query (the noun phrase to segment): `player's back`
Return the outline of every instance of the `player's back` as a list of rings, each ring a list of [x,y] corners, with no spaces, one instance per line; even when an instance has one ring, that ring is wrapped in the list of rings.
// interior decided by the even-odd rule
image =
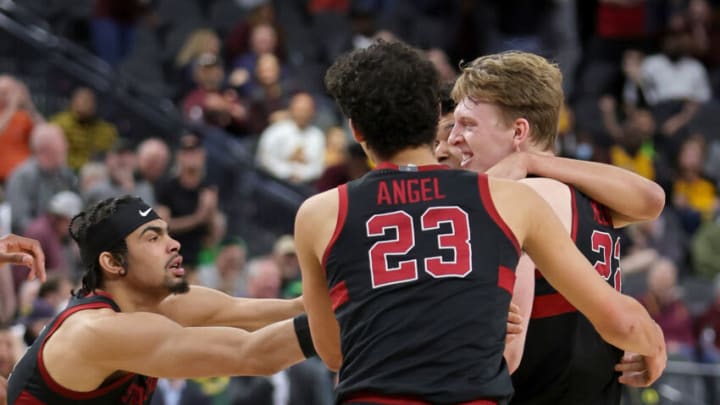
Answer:
[[[513,390],[503,356],[507,314],[519,251],[517,242],[492,205],[486,176],[444,169],[440,166],[397,168],[383,165],[366,176],[339,188],[340,204],[337,227],[323,260],[335,313],[341,328],[343,363],[339,376],[338,402],[350,400],[371,403],[382,403],[381,398],[405,399],[436,404],[456,404],[484,399],[506,400]]]
[[[614,366],[620,359],[622,352],[602,339],[589,321],[570,304],[536,271],[535,297],[522,360],[519,367],[512,376],[513,384],[516,392],[510,404],[517,405],[562,405],[566,404],[601,405],[619,404],[621,391]],[[594,265],[600,276],[617,289],[621,289],[619,262],[620,254],[620,238],[605,208],[571,187],[572,222],[571,235],[577,247]]]

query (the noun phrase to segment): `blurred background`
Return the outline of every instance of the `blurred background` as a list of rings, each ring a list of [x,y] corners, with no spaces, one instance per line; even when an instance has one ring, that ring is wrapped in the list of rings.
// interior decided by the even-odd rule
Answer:
[[[563,72],[566,101],[561,117],[558,149],[563,156],[612,163],[657,181],[667,191],[667,207],[657,220],[627,228],[623,242],[623,291],[640,299],[665,331],[671,361],[663,378],[652,388],[627,390],[624,404],[720,404],[720,226],[717,195],[720,173],[720,0],[39,0],[0,0],[0,230],[39,238],[46,252],[50,277],[46,284],[25,281],[25,270],[0,271],[0,375],[7,376],[15,358],[66,301],[79,276],[79,257],[66,232],[69,219],[89,203],[129,193],[141,196],[170,221],[183,221],[183,228],[174,228],[193,282],[245,297],[293,297],[301,294],[298,264],[291,235],[295,211],[306,197],[361,176],[371,168],[362,150],[352,141],[345,121],[323,88],[325,69],[343,52],[367,46],[376,38],[404,41],[425,51],[444,81],[453,81],[462,63],[487,53],[515,49],[538,53],[558,63]],[[223,378],[193,381],[161,381],[155,404],[331,404],[333,377],[318,361],[310,360],[269,378]]]

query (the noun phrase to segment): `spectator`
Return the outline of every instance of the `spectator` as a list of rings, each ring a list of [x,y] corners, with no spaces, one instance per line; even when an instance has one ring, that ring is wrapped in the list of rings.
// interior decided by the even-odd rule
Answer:
[[[705,142],[702,136],[697,135],[689,138],[681,145],[677,160],[677,167],[678,175],[673,184],[673,204],[680,214],[684,227],[689,234],[693,234],[701,222],[707,222],[713,218],[718,208],[717,192],[714,182],[705,178],[702,172],[705,159]]]
[[[170,151],[165,141],[159,138],[148,138],[140,143],[137,148],[138,170],[140,177],[154,186],[167,174],[168,168],[170,161]]]
[[[623,255],[620,264],[624,276],[648,270],[660,256],[672,261],[680,269],[686,266],[689,241],[688,235],[684,231],[677,215],[671,207],[667,206],[655,220],[634,224],[627,227],[626,235],[627,239],[623,239]]]
[[[648,273],[647,278],[648,292],[640,298],[640,302],[645,306],[650,314],[663,330],[667,348],[668,357],[675,356],[680,359],[689,360],[693,358],[695,343],[692,332],[692,322],[688,308],[678,294],[677,283],[677,269],[671,261],[661,258],[654,263]]]
[[[64,309],[71,297],[73,285],[70,279],[58,274],[54,274],[48,276],[45,282],[41,284],[38,293],[38,298],[47,301],[54,308],[54,312],[57,313]]]
[[[41,124],[34,127],[31,140],[31,144],[33,153],[32,157],[14,170],[7,183],[7,195],[12,211],[12,232],[22,234],[33,220],[46,212],[49,201],[56,193],[65,190],[77,191],[77,178],[70,168],[66,165],[67,155],[67,145],[65,137],[61,128],[54,124]]]
[[[694,271],[699,275],[703,276],[708,280],[713,278],[720,274],[720,249],[717,248],[720,246],[720,220],[716,220],[702,224],[693,237],[691,243],[691,257]]]
[[[205,179],[205,150],[199,137],[191,132],[182,136],[176,156],[177,170],[175,175],[158,185],[156,196],[158,214],[168,222],[171,236],[181,243],[183,251],[183,265],[191,281],[195,281],[196,276],[195,272],[203,240],[209,232],[211,223],[218,210],[218,191]]]
[[[97,117],[96,96],[92,89],[85,87],[80,87],[73,92],[69,109],[52,117],[51,121],[62,128],[68,141],[68,165],[74,170],[78,171],[82,166],[98,154],[109,150],[118,137],[117,128],[112,124]]]
[[[229,61],[234,59],[250,50],[251,34],[253,27],[262,24],[270,25],[274,28],[276,36],[276,55],[280,58],[284,57],[283,48],[283,40],[282,27],[277,23],[274,6],[271,1],[263,1],[258,5],[253,7],[248,16],[240,20],[231,30],[225,40],[225,47]]]
[[[281,280],[280,293],[283,298],[294,298],[302,295],[302,289],[299,262],[296,253],[294,240],[292,235],[286,234],[279,237],[274,244],[272,254],[272,259],[280,272]]]
[[[316,183],[316,190],[320,192],[324,191],[361,177],[371,170],[368,157],[360,144],[353,142],[347,146],[343,161],[335,165],[326,167],[320,178]]]
[[[255,70],[256,80],[258,84],[250,95],[251,110],[250,115],[251,122],[250,127],[253,134],[259,134],[266,129],[268,125],[287,118],[288,114],[287,109],[293,89],[293,84],[291,80],[281,78],[280,71],[280,63],[278,58],[272,54],[263,54],[258,57],[257,65]]]
[[[651,180],[655,180],[656,176],[654,160],[654,152],[652,140],[656,127],[654,119],[650,111],[646,109],[634,109],[622,124],[616,123],[614,101],[610,96],[604,96],[600,103],[603,113],[605,126],[615,144],[610,147],[610,160],[612,164],[632,171]]]
[[[322,174],[325,149],[325,137],[321,130],[311,124],[315,113],[315,105],[312,96],[306,93],[299,93],[292,97],[290,108],[290,119],[277,122],[265,130],[261,135],[258,147],[258,163],[266,170],[278,178],[299,184],[303,183],[307,184],[317,179]]]
[[[22,108],[21,103],[22,95],[13,77],[6,75],[0,75],[0,142],[3,146],[0,150],[0,184],[4,183],[9,177],[13,170],[25,161],[31,155],[30,144],[30,139],[33,126],[33,120],[30,114]]]
[[[85,195],[88,191],[97,185],[109,181],[108,167],[102,162],[91,161],[82,166],[79,173],[79,189],[81,195]]]
[[[128,194],[138,196],[151,205],[155,203],[153,186],[145,180],[136,178],[137,160],[135,151],[128,142],[121,138],[119,138],[105,156],[105,164],[108,170],[109,175],[107,180],[100,182],[93,186],[83,195],[85,203],[88,206],[107,198],[120,197]]]
[[[232,77],[234,78],[233,85],[238,88],[242,94],[250,94],[257,85],[255,78],[251,73],[256,70],[257,63],[259,56],[267,53],[275,55],[280,62],[281,56],[278,47],[278,34],[273,25],[266,23],[260,23],[251,27],[250,36],[250,50],[241,54],[233,60],[232,64],[233,68]],[[286,70],[281,63],[280,73]]]
[[[148,2],[144,0],[95,0],[91,29],[94,50],[97,55],[113,66],[117,66],[132,48],[135,38],[135,25],[137,20],[147,9]]]
[[[68,229],[71,219],[83,209],[82,199],[75,193],[71,191],[61,191],[53,196],[50,201],[46,213],[35,219],[26,229],[25,236],[39,241],[45,253],[47,271],[67,277],[73,276],[79,263],[79,258],[70,239]],[[29,269],[17,265],[14,269],[16,284],[18,284],[27,278]]]
[[[194,63],[200,55],[207,53],[212,54],[219,58],[221,50],[221,43],[219,38],[213,30],[204,28],[195,30],[189,35],[175,58],[175,81],[178,93],[178,98],[181,99],[194,87],[193,75]]]
[[[662,43],[662,52],[644,58],[641,69],[641,89],[649,104],[659,118],[660,130],[667,144],[664,150],[669,152],[675,150],[679,142],[678,136],[697,112],[701,103],[707,102],[711,97],[711,88],[706,70],[699,61],[689,55],[689,48],[692,40],[690,34],[685,31],[674,31],[670,30],[664,35]]]
[[[240,238],[230,236],[223,239],[219,245],[220,247],[215,262],[214,266],[204,268],[200,276],[203,285],[220,290],[230,295],[240,297],[247,296],[246,285],[246,274],[245,270],[246,266],[247,248],[244,241]]]
[[[24,327],[23,340],[25,345],[30,347],[47,323],[56,315],[55,308],[48,302],[42,298],[38,298],[33,302],[32,309],[29,315],[21,320]]]

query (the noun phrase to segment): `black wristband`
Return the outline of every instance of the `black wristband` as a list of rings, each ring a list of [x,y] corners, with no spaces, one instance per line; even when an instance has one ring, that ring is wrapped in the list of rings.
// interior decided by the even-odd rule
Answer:
[[[303,314],[297,316],[293,319],[294,329],[301,349],[306,358],[308,358],[318,355],[314,347],[312,339],[308,320],[307,316],[304,312]]]

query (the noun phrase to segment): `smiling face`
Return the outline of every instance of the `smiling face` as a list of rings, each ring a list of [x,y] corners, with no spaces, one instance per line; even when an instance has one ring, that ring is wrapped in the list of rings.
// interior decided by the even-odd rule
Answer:
[[[184,268],[182,266],[182,257],[179,252],[180,243],[169,236],[166,222],[160,219],[156,219],[140,226],[126,237],[128,251],[126,280],[134,289],[151,292],[156,291],[161,294],[174,293],[183,293],[188,291],[188,284]]]
[[[514,128],[506,124],[498,107],[492,104],[480,101],[475,102],[466,97],[459,102],[454,112],[455,124],[450,134],[449,143],[459,149],[462,159],[460,164],[462,168],[480,172],[486,171],[501,160],[515,151],[514,134]]]

